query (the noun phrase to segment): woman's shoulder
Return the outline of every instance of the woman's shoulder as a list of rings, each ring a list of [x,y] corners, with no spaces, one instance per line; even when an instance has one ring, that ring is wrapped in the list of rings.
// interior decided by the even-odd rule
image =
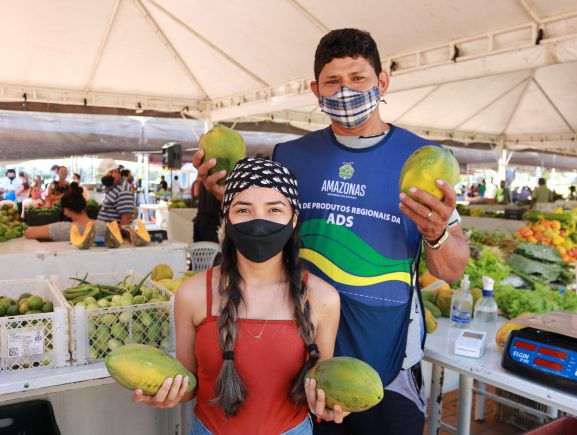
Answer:
[[[206,316],[207,296],[207,271],[202,271],[186,279],[178,288],[176,293],[175,304],[184,304],[188,307],[191,307],[191,313],[195,324],[199,324]]]

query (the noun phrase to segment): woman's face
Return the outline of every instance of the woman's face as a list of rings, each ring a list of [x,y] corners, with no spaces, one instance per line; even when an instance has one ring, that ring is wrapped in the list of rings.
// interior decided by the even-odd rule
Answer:
[[[231,204],[228,214],[229,219],[232,224],[236,224],[258,219],[262,219],[281,224],[286,225],[292,217],[294,227],[296,224],[297,216],[293,212],[292,208],[286,197],[274,189],[268,188],[255,187],[247,189],[236,195]]]
[[[31,190],[30,195],[32,199],[36,200],[40,198],[40,194],[41,194],[40,188],[36,187],[33,187]]]

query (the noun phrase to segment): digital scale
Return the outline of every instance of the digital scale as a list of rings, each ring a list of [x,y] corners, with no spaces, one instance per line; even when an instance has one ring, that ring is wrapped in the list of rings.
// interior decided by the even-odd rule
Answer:
[[[560,311],[547,313],[518,319],[514,322],[526,327],[522,329],[512,331],[508,339],[502,359],[502,367],[522,376],[538,382],[547,384],[557,388],[573,392],[577,391],[577,314]]]

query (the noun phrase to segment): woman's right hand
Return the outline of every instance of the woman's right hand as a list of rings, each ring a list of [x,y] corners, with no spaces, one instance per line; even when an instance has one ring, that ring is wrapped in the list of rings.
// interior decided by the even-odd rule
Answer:
[[[201,162],[204,156],[204,151],[200,149],[195,152],[193,159],[193,165],[198,171],[198,177],[203,183],[208,192],[209,192],[213,195],[221,202],[223,201],[225,188],[224,184],[219,184],[218,181],[227,175],[225,170],[222,170],[211,175],[209,175],[209,170],[213,168],[216,164],[216,159],[212,158],[205,162]]]
[[[188,387],[189,381],[188,377],[183,377],[182,375],[178,375],[174,378],[166,378],[157,392],[154,396],[145,395],[141,389],[137,389],[133,391],[132,399],[133,403],[144,403],[154,408],[171,408],[179,404],[185,394]]]

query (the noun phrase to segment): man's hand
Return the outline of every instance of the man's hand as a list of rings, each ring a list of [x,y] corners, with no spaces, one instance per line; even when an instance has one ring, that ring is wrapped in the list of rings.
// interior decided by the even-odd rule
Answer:
[[[211,175],[209,175],[209,170],[213,168],[216,164],[216,159],[213,158],[203,163],[202,161],[204,154],[204,150],[200,149],[195,152],[193,159],[193,165],[198,171],[198,177],[203,183],[206,189],[212,194],[221,202],[223,201],[225,188],[224,184],[218,184],[218,181],[227,175],[225,170],[222,170]]]
[[[338,424],[342,423],[343,419],[351,412],[344,412],[338,404],[335,405],[332,410],[325,407],[325,395],[324,391],[320,389],[316,390],[316,379],[306,378],[305,383],[305,391],[310,411],[321,420],[329,421],[333,421]]]
[[[160,388],[154,396],[150,396],[144,395],[142,389],[137,389],[133,391],[132,399],[133,403],[144,403],[155,408],[170,408],[177,405],[185,394],[188,387],[189,381],[188,377],[182,377],[182,375],[178,375],[174,378],[166,378]]]
[[[455,191],[451,185],[441,179],[437,179],[436,183],[439,188],[444,194],[444,200],[442,201],[430,194],[414,187],[411,187],[410,192],[415,199],[403,193],[399,194],[401,202],[399,206],[402,212],[416,224],[422,236],[432,243],[439,239],[447,227],[450,218],[456,206],[456,195]]]

